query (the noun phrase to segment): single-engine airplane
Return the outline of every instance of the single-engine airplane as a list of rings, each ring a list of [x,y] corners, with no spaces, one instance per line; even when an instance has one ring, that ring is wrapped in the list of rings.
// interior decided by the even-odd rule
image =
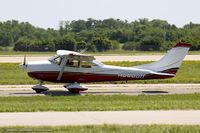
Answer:
[[[130,67],[123,67],[107,65],[97,61],[93,56],[87,55],[72,51],[64,50],[57,50],[57,54],[48,60],[44,61],[36,61],[26,62],[26,57],[24,57],[24,63],[19,65],[22,69],[26,69],[28,74],[31,78],[39,80],[40,84],[34,86],[31,88],[37,92],[35,93],[40,93],[49,89],[41,84],[45,81],[63,83],[69,83],[63,86],[72,93],[77,93],[87,90],[87,88],[79,84],[82,83],[94,82],[113,81],[119,81],[136,80],[159,79],[171,78],[176,76],[176,73],[180,66],[184,58],[192,45],[187,43],[178,42],[175,47],[168,51],[166,55],[158,61],[152,63]]]

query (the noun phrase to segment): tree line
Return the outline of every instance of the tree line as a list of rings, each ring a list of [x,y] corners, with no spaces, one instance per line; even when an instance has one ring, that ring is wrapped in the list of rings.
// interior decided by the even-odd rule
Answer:
[[[85,20],[64,21],[60,22],[58,31],[50,28],[46,29],[36,27],[27,22],[18,22],[17,20],[13,20],[4,22],[0,22],[0,47],[13,47],[13,50],[18,51],[53,51],[61,49],[80,51],[84,50],[96,52],[96,51],[100,52],[110,50],[119,50],[117,49],[130,50],[155,51],[166,50],[172,47],[175,43],[179,41],[193,43],[192,50],[200,50],[200,24],[195,24],[191,22],[185,25],[181,28],[174,26],[176,25],[170,24],[164,20],[160,20],[156,19],[152,20],[145,19],[141,19],[131,22],[124,20],[109,18],[111,19],[98,20],[90,18]]]

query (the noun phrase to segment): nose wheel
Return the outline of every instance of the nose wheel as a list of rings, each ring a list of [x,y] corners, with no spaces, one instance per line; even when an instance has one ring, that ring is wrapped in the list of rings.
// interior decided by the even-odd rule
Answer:
[[[69,92],[76,94],[81,92],[84,91],[88,90],[89,89],[84,86],[81,86],[81,85],[77,83],[72,83],[74,84],[68,84],[63,86],[67,89],[68,89]]]
[[[49,90],[49,89],[41,84],[44,82],[40,82],[40,84],[38,84],[32,87],[32,88],[35,92],[39,94],[45,91]]]

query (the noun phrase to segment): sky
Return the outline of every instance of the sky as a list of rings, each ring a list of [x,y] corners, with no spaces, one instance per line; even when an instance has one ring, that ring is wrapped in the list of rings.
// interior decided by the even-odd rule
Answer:
[[[190,22],[196,23],[200,23],[200,0],[0,0],[0,21],[14,20],[18,20],[21,22],[28,22],[38,27],[47,28],[51,28],[58,29],[60,21],[84,19],[85,21],[88,18],[101,19],[101,20],[109,18],[116,18],[124,20],[128,20],[129,22],[134,21],[140,18],[147,18],[150,20],[154,19],[158,19],[167,20],[170,24],[174,24],[179,27],[181,27],[186,24]]]

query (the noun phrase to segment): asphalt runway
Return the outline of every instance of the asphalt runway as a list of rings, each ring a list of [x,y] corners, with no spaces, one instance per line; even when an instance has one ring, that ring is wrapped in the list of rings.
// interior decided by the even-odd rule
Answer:
[[[80,93],[79,95],[84,95],[88,94],[97,95],[110,95],[117,94],[136,95],[143,94],[152,95],[156,95],[177,94],[183,94],[196,93],[200,93],[200,84],[81,84],[88,87],[88,90]],[[65,96],[74,95],[71,93],[62,86],[64,85],[44,85],[49,88],[49,91],[44,92],[40,94],[37,94],[30,88],[34,85],[0,85],[0,96],[44,96],[48,95],[53,96]]]
[[[161,110],[157,111],[95,111],[65,112],[19,112],[9,113],[11,112],[0,113],[0,126],[49,126],[84,125],[90,125],[113,124],[127,125],[142,124],[165,124],[188,125],[200,125],[200,110],[170,110],[166,111]],[[200,93],[200,84],[83,84],[90,89],[88,91],[80,93],[80,95],[90,94],[95,95],[107,95],[118,94],[137,95],[141,94],[154,95],[178,94],[195,93]],[[73,95],[66,90],[62,85],[45,85],[50,88],[50,90],[41,94],[37,94],[31,89],[32,85],[0,85],[0,96],[44,96],[48,95],[53,96],[66,96]]]
[[[0,126],[50,126],[73,125],[89,125],[112,124],[129,125],[140,124],[165,124],[188,125],[200,125],[200,110],[172,110],[164,111],[160,110],[162,111],[94,111],[86,112],[82,111],[78,112],[30,112],[8,113],[0,113]]]
[[[103,62],[108,61],[156,61],[163,57],[165,55],[133,55],[125,56],[121,56],[115,55],[117,56],[95,56],[95,58],[99,61]],[[0,63],[22,63],[23,61],[24,56],[14,55],[16,56],[2,56],[4,55],[0,56]],[[46,60],[50,58],[50,56],[27,56],[27,61],[31,61]],[[200,61],[200,55],[186,55],[185,59],[183,60],[190,61]]]

